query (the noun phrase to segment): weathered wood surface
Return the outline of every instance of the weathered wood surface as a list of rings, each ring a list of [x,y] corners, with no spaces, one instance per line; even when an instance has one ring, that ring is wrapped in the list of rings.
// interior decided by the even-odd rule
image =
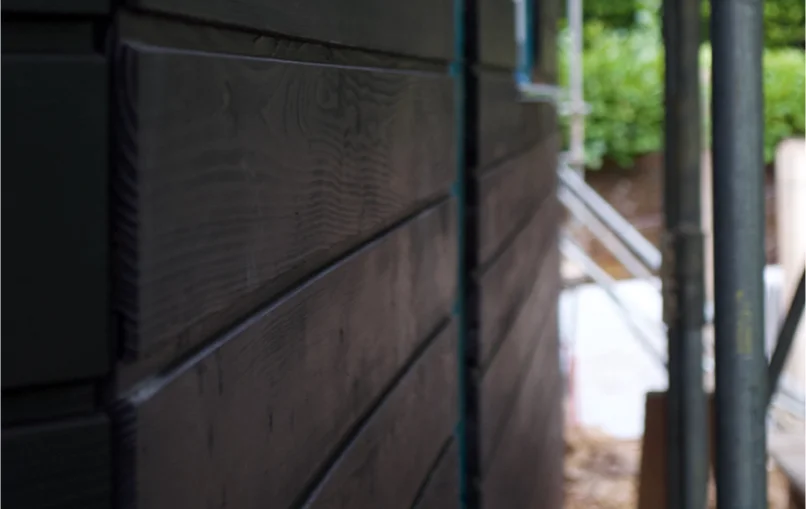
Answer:
[[[458,444],[455,438],[451,440],[438,460],[436,467],[424,486],[420,497],[415,503],[412,509],[458,509],[462,506],[460,495],[460,469]]]
[[[479,221],[479,258],[482,265],[490,261],[498,249],[505,245],[530,217],[545,198],[556,193],[556,138],[552,137],[535,146],[482,175],[479,181],[481,210]]]
[[[447,60],[453,57],[453,3],[447,0],[411,0],[403,2],[392,0],[345,0],[338,2],[326,0],[301,0],[293,2],[269,2],[257,0],[243,0],[236,3],[223,0],[128,0],[128,4],[136,9],[188,17],[206,21],[299,38],[428,58]]]
[[[561,210],[557,198],[553,195],[546,198],[525,226],[480,276],[481,296],[481,331],[479,347],[480,362],[482,366],[486,366],[492,354],[502,340],[506,337],[538,276],[543,258],[550,249],[557,244],[557,235]]]
[[[507,159],[532,147],[547,137],[557,135],[556,115],[554,106],[543,103],[523,103],[518,101],[518,94],[512,72],[494,71],[479,71],[479,127],[480,131],[479,148],[479,162],[476,171],[484,171]]]
[[[366,425],[329,472],[322,483],[303,506],[308,509],[374,509],[410,509],[418,494],[418,490],[438,456],[441,448],[456,426],[458,405],[457,394],[456,327],[452,324],[438,334],[371,417]]]
[[[190,23],[180,23],[173,19],[144,12],[122,11],[117,20],[120,39],[128,44],[167,48],[175,52],[183,50],[223,55],[231,55],[346,67],[355,67],[378,70],[385,69],[421,71],[447,73],[445,62],[420,59],[339,46],[308,40],[287,38],[280,35],[260,34],[225,26]]]
[[[455,172],[452,84],[447,75],[343,68],[165,50],[138,45],[124,50],[118,62],[123,69],[120,88],[122,169],[116,181],[116,255],[119,281],[116,294],[116,310],[121,316],[127,354],[138,362],[121,367],[121,387],[164,367],[318,269],[389,226],[447,194]]]
[[[112,461],[109,422],[103,415],[84,418],[52,422],[45,424],[5,428],[2,432],[2,487],[3,505],[8,508],[53,509],[111,509],[112,493]]]
[[[480,389],[480,420],[481,464],[486,465],[496,444],[501,440],[503,425],[507,422],[517,394],[517,390],[533,362],[558,362],[558,358],[551,358],[556,348],[551,343],[556,336],[559,288],[559,250],[553,245],[544,256],[539,276],[534,281],[531,294],[518,311],[518,315],[512,327],[484,373]],[[542,401],[534,401],[539,405]]]
[[[269,308],[258,313],[168,375],[155,377],[126,399],[119,417],[125,452],[122,476],[130,481],[121,490],[124,507],[148,509],[227,506],[240,508],[289,507],[314,479],[338,445],[366,415],[426,339],[447,319],[455,296],[457,247],[455,202],[446,200],[331,268]]]
[[[557,474],[562,472],[563,456],[562,437],[562,383],[558,362],[558,339],[556,313],[553,313],[548,326],[537,340],[545,344],[533,359],[526,377],[518,389],[515,403],[501,433],[501,437],[484,468],[482,487],[484,493],[483,502],[484,508],[495,509],[504,507],[515,509],[530,509],[534,507],[561,508],[563,485]]]
[[[2,61],[3,124],[7,126],[2,135],[5,186],[2,191],[5,248],[3,253],[7,271],[2,285],[8,297],[4,310],[2,385],[4,390],[18,387],[56,383],[99,376],[108,371],[111,357],[108,315],[108,188],[107,67],[100,56],[45,56],[4,54]]]

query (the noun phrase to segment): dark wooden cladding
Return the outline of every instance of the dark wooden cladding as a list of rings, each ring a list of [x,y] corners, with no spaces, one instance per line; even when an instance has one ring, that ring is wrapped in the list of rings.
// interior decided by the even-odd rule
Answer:
[[[65,14],[76,15],[94,15],[105,14],[110,10],[111,4],[110,0],[5,0],[2,5],[2,12],[10,12],[32,14],[61,15]]]
[[[513,70],[510,74],[510,79],[514,80],[514,70],[517,65],[517,48],[515,38],[515,13],[513,0],[478,0],[479,16],[479,56],[481,64]]]
[[[183,23],[167,18],[146,13],[125,11],[118,18],[118,28],[121,39],[129,44],[140,44],[165,48],[170,48],[174,51],[191,51],[223,54],[337,66],[418,71],[446,73],[448,69],[445,62],[433,61],[398,56],[352,48],[328,45],[324,43],[264,34],[256,34],[226,27]]]
[[[547,138],[539,144],[484,174],[479,182],[481,209],[479,224],[480,261],[482,265],[488,262],[497,250],[520,228],[545,198],[556,192],[556,148],[552,138]]]
[[[304,506],[307,509],[410,509],[421,485],[444,444],[456,425],[458,405],[457,399],[456,328],[451,324],[436,337],[380,406]]]
[[[507,508],[518,509],[531,509],[535,507],[560,507],[563,485],[551,471],[562,471],[563,447],[557,447],[557,443],[562,444],[562,383],[558,362],[558,337],[555,312],[539,340],[542,344],[540,354],[533,358],[527,375],[517,393],[517,399],[504,427],[501,437],[486,466],[482,484],[484,492],[483,507],[489,509]]]
[[[122,170],[116,183],[118,222],[116,245],[120,281],[115,308],[123,317],[127,351],[138,363],[122,368],[122,386],[153,372],[252,311],[293,284],[389,226],[447,194],[455,173],[452,84],[448,75],[380,71],[173,51],[140,46],[125,48],[118,62],[122,68],[120,105]]]
[[[446,0],[411,0],[402,2],[394,0],[344,0],[337,2],[326,0],[300,0],[293,2],[245,0],[236,3],[225,0],[129,0],[127,4],[139,10],[182,16],[286,36],[433,59],[450,60],[453,56],[453,2]]]
[[[228,507],[244,509],[265,507],[286,508],[298,497],[352,427],[356,425],[421,346],[449,316],[456,288],[456,204],[448,199],[361,250],[254,317],[168,377],[158,377],[132,395],[121,418],[129,464],[124,466],[124,477],[132,480],[124,493],[125,508]]]
[[[84,418],[52,422],[40,425],[2,428],[2,494],[4,507],[34,509],[111,509],[112,494],[110,429],[108,421],[103,415]]]
[[[458,509],[462,507],[460,495],[460,469],[458,444],[456,440],[452,439],[443,454],[439,459],[436,467],[427,481],[420,497],[411,509]]]
[[[108,170],[107,87],[107,65],[99,56],[25,56],[4,54],[2,61],[3,124],[7,126],[2,135],[4,173],[6,184],[2,191],[2,210],[5,218],[3,231],[5,264],[14,270],[7,270],[3,286],[8,297],[4,312],[2,380],[3,390],[91,378],[108,372],[111,356],[109,343],[107,174]]]
[[[525,103],[519,101],[513,72],[479,71],[479,117],[480,130],[479,151],[479,166],[477,170],[483,171],[515,155],[525,151],[542,141],[546,137],[557,134],[556,113],[553,105],[542,103]]]
[[[556,244],[560,209],[559,203],[555,196],[549,196],[542,204],[523,229],[480,277],[481,295],[481,316],[480,357],[482,366],[486,366],[490,359],[491,354],[508,333],[537,278],[542,260],[550,248]]]
[[[512,328],[493,358],[482,379],[480,391],[480,431],[482,468],[487,464],[491,453],[501,436],[502,425],[506,422],[519,386],[532,363],[552,355],[552,347],[545,338],[554,338],[557,326],[556,318],[559,289],[557,273],[559,269],[559,251],[553,246],[544,256],[540,273],[534,282],[531,294],[521,307]]]

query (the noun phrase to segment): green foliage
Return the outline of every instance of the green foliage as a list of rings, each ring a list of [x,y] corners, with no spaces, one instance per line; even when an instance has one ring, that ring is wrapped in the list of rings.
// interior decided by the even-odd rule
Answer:
[[[804,29],[806,25],[806,4],[801,0],[764,0],[764,24],[765,46],[769,48],[790,47],[804,47]],[[636,23],[636,16],[645,6],[643,0],[586,0],[583,5],[583,12],[585,23],[596,23],[608,29],[625,29],[634,27]],[[703,17],[702,31],[703,41],[708,41],[710,10],[711,1],[704,0],[701,4]]]
[[[592,111],[586,118],[586,161],[590,168],[599,168],[606,157],[623,167],[629,167],[636,156],[661,150],[663,138],[663,48],[657,25],[650,18],[631,31],[598,29],[589,33],[592,38],[584,53],[584,96]],[[806,62],[803,51],[792,49],[765,50],[764,57],[765,132],[765,161],[771,162],[776,145],[785,138],[804,135],[805,89],[804,66]],[[567,33],[561,42],[560,80],[562,85],[567,87]],[[701,52],[701,64],[704,69],[710,69],[710,50],[706,45]],[[563,119],[563,127],[567,133],[568,119]]]

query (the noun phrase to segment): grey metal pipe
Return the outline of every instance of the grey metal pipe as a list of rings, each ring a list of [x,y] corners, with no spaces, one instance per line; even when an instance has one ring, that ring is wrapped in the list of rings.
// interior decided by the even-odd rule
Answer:
[[[573,170],[569,167],[562,156],[558,169],[559,182],[573,192],[600,221],[604,224],[630,249],[647,268],[653,272],[657,272],[661,266],[661,252],[645,238],[625,219],[611,206]]]
[[[635,278],[651,279],[653,275],[637,257],[592,213],[587,209],[582,201],[564,186],[560,185],[558,189],[558,197],[560,201],[576,220],[585,226],[616,258]]]
[[[767,405],[771,401],[778,387],[778,383],[785,364],[790,352],[798,326],[802,317],[806,300],[806,270],[802,274],[795,292],[792,298],[787,314],[779,332],[776,343],[775,349],[771,357],[768,372],[768,398]]]
[[[701,13],[699,0],[663,0],[663,20],[665,55],[665,138],[664,161],[664,206],[666,226],[664,242],[664,313],[668,331],[668,362],[669,370],[667,424],[667,508],[672,509],[704,509],[706,505],[708,466],[707,404],[703,384],[704,271],[704,247],[701,226],[701,155],[699,50]]]
[[[766,439],[765,420],[767,397],[767,369],[764,351],[764,294],[763,271],[765,262],[763,152],[762,37],[763,0],[711,0],[711,29],[713,60],[712,134],[713,142],[713,186],[715,266],[716,460],[717,503],[719,509],[755,509],[767,506]]]

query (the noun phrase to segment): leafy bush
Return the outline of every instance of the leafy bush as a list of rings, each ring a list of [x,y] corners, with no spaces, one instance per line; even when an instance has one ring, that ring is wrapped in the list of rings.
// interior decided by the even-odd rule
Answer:
[[[765,44],[768,48],[789,47],[804,47],[804,29],[806,25],[806,4],[801,0],[764,0],[764,28]],[[620,29],[631,28],[636,25],[636,15],[645,7],[644,0],[586,0],[583,4],[583,15],[586,24],[595,23],[610,29]],[[702,7],[703,23],[701,32],[704,41],[708,41],[710,10],[711,1],[702,1]]]
[[[623,167],[630,167],[635,156],[661,150],[663,142],[664,105],[663,100],[663,48],[657,23],[647,19],[631,31],[605,30],[589,31],[588,35],[593,38],[583,54],[585,100],[592,108],[586,119],[586,164],[593,169],[600,168],[604,158],[609,159]],[[777,49],[764,52],[765,138],[765,161],[771,161],[777,144],[784,138],[804,134],[805,87],[804,68],[806,62],[803,51],[791,49]],[[561,42],[560,79],[562,85],[567,87],[567,33]],[[706,45],[701,52],[702,68],[710,69],[710,50]],[[563,127],[567,135],[568,119],[563,119]]]

